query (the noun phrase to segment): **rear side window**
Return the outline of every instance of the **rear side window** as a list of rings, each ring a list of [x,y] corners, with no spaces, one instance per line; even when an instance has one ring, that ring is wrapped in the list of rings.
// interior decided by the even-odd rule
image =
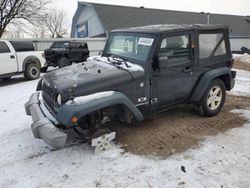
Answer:
[[[78,42],[77,44],[76,42],[76,47],[78,48],[82,48],[80,49],[85,48],[86,48],[86,43],[84,43]]]
[[[8,46],[7,46],[5,42],[0,42],[0,53],[6,53],[10,52],[10,50]]]
[[[199,37],[199,53],[200,59],[209,58],[207,57],[213,56],[217,56],[226,54],[226,52],[225,41],[222,33],[212,33],[210,34],[200,34]]]
[[[36,50],[35,49],[34,46],[32,42],[24,42],[10,41],[10,42],[15,50],[17,52],[32,51]]]

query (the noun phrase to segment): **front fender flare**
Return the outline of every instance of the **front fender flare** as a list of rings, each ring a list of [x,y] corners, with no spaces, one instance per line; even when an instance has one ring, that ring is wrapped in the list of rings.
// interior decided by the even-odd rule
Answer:
[[[59,111],[56,118],[59,122],[63,124],[63,125],[72,126],[72,124],[71,120],[73,116],[80,118],[90,113],[98,110],[107,107],[119,104],[123,105],[128,108],[138,121],[142,121],[144,118],[142,114],[136,106],[123,94],[119,92],[115,91],[106,91],[104,92],[100,92],[93,94],[77,98],[73,100],[69,101],[60,107]]]

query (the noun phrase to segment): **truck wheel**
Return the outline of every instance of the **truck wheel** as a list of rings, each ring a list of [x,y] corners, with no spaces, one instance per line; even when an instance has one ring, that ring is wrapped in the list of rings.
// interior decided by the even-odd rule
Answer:
[[[226,97],[226,89],[224,83],[219,79],[215,79],[210,83],[201,100],[199,108],[199,114],[203,116],[210,117],[218,114],[221,110],[224,105],[224,104]]]
[[[71,65],[70,64],[69,59],[65,57],[61,57],[58,61],[58,67],[61,68],[67,66]]]
[[[33,63],[31,64],[29,64],[26,69],[24,75],[27,80],[32,80],[36,79],[40,77],[40,70],[39,66]]]

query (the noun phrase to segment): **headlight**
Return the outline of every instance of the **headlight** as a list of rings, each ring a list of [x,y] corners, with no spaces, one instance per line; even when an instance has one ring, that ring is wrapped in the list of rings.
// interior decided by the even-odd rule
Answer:
[[[58,94],[57,98],[57,102],[60,106],[62,102],[62,100],[61,96],[62,95]]]

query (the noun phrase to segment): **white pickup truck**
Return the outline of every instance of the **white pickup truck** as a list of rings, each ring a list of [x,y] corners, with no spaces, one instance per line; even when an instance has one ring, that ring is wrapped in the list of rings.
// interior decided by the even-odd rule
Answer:
[[[12,76],[23,73],[25,78],[29,80],[31,80],[39,78],[41,68],[44,67],[45,62],[44,53],[43,51],[35,51],[34,48],[33,44],[28,42],[10,42],[6,40],[0,40],[0,79],[5,80],[9,80]]]

